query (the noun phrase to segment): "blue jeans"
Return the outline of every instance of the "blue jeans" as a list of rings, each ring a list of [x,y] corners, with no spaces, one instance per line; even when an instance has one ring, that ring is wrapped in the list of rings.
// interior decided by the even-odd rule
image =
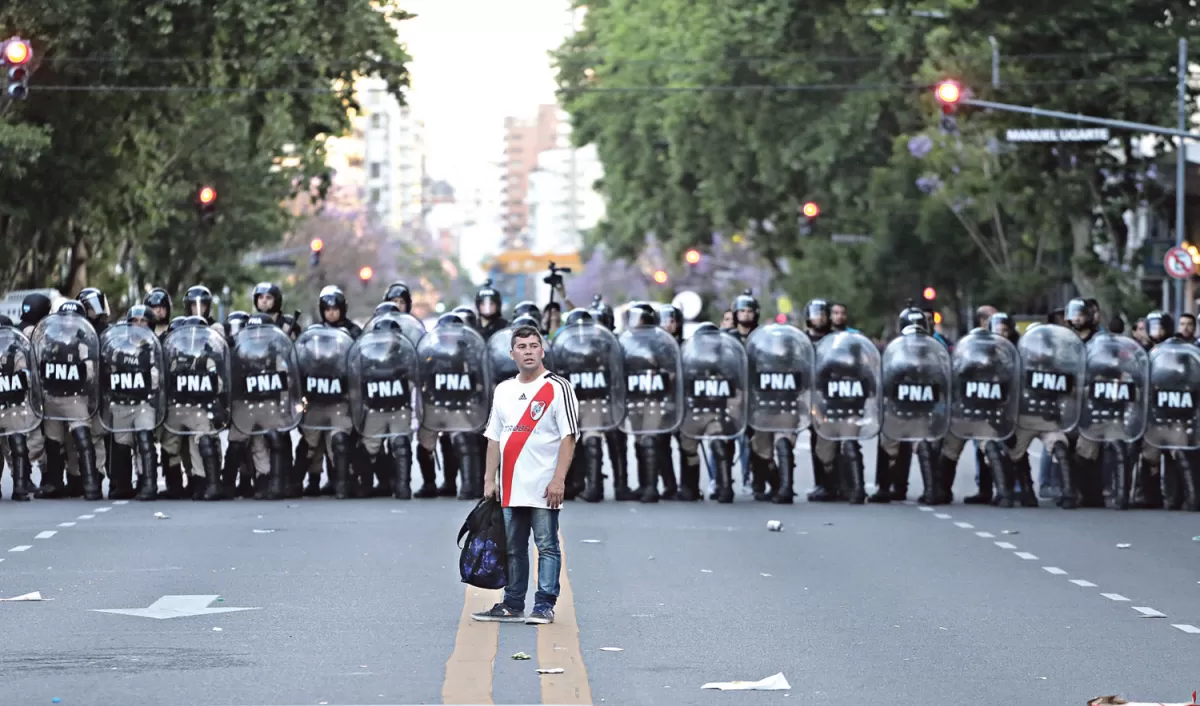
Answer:
[[[524,611],[529,579],[529,539],[531,531],[539,554],[538,565],[537,590],[535,594],[535,607],[542,605],[555,606],[560,589],[561,555],[558,538],[559,524],[559,511],[542,508],[514,507],[504,509],[504,514],[508,556],[507,573],[507,584],[504,590],[504,604],[516,612]]]

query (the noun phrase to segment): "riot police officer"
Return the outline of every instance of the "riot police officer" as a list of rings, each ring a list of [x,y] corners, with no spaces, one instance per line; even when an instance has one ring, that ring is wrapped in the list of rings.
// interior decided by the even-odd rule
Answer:
[[[1177,335],[1172,317],[1164,312],[1154,311],[1146,316],[1146,339],[1154,345],[1150,352],[1150,403],[1147,428],[1141,446],[1140,459],[1131,506],[1138,508],[1158,508],[1200,510],[1197,470],[1188,449],[1200,445],[1200,437],[1195,422],[1197,411],[1196,400],[1200,393],[1200,353],[1194,345]]]
[[[648,303],[635,303],[629,308],[627,326],[619,338],[626,380],[624,429],[635,438],[634,444],[639,480],[637,493],[641,502],[652,503],[659,501],[658,476],[662,473],[667,491],[676,491],[674,475],[669,453],[669,436],[681,426],[684,407],[682,382],[683,374],[680,347],[673,336],[657,326],[658,318]],[[698,438],[685,438],[681,451],[686,465],[693,458],[698,467]],[[624,482],[618,475],[617,482],[618,501]],[[614,460],[624,450],[609,448]]]
[[[163,427],[165,433],[162,443],[164,454],[190,458],[191,476],[188,489],[193,500],[215,501],[234,498],[236,475],[243,459],[246,442],[231,428],[225,467],[221,459],[219,434],[229,423],[230,387],[229,352],[223,329],[215,328],[200,316],[189,316],[166,337],[162,344],[166,373],[166,416]],[[168,498],[179,499],[185,495],[180,482],[178,464],[165,467]],[[157,499],[157,479],[152,470],[143,474],[138,500],[148,501]]]
[[[109,499],[132,499],[137,494],[132,483],[135,445],[142,479],[154,474],[158,460],[155,453],[154,432],[163,419],[165,400],[160,376],[163,368],[163,348],[154,332],[154,317],[147,306],[136,305],[129,309],[123,322],[109,327],[101,337],[101,356],[104,366],[104,394],[101,401],[99,418],[104,429],[112,434],[113,445],[110,460]]]
[[[356,340],[349,353],[351,413],[369,465],[380,480],[380,487],[389,488],[396,499],[408,500],[412,497],[411,482],[413,415],[413,398],[418,366],[416,349],[404,335],[399,322],[385,317],[369,322],[367,331]],[[389,446],[390,456],[382,453],[385,440]]]
[[[614,498],[618,501],[631,501],[639,497],[628,486],[628,437],[620,425],[604,433],[609,462],[613,469]],[[615,319],[612,309],[605,303],[600,295],[596,295],[588,311],[598,324],[611,332],[615,332]],[[682,340],[682,328],[676,338]]]
[[[750,451],[750,467],[749,472],[753,496],[756,501],[767,501],[778,497],[781,489],[779,480],[781,471],[777,464],[775,443],[776,439],[775,434],[769,433],[755,434],[752,429],[745,434],[744,441],[749,441]],[[748,289],[735,298],[730,308],[734,317],[734,327],[730,333],[744,343],[758,329],[761,312],[760,304],[750,290]],[[783,469],[790,478],[792,469]]]
[[[382,303],[390,303],[396,306],[398,311],[402,313],[412,313],[412,297],[411,292],[407,284],[401,281],[396,281],[390,284],[383,297]]]
[[[3,456],[11,469],[13,487],[12,496],[13,501],[29,501],[35,491],[31,478],[32,466],[28,434],[39,432],[42,421],[42,399],[33,346],[27,337],[16,328],[7,316],[0,316],[0,444],[3,448]]]
[[[60,442],[47,438],[43,432],[43,422],[24,435],[30,464],[40,464],[40,475],[38,487],[34,492],[34,497],[53,499],[67,497],[68,491],[64,479],[66,467],[66,455],[64,447]],[[19,330],[26,338],[30,337],[38,324],[51,313],[51,300],[41,293],[34,293],[26,296],[22,302],[19,325]],[[36,349],[31,349],[27,364],[35,371],[33,377],[40,380],[37,374]],[[82,489],[77,487],[71,490],[81,493]]]
[[[508,328],[508,322],[501,316],[502,304],[502,298],[498,290],[493,287],[492,280],[488,279],[477,292],[475,298],[475,305],[479,320],[480,332],[485,341],[497,332]]]
[[[144,298],[143,305],[149,308],[150,312],[154,317],[155,326],[154,332],[161,340],[165,338],[172,316],[172,300],[169,293],[161,287],[156,287]]]
[[[47,437],[65,445],[69,433],[76,453],[78,474],[72,474],[81,482],[84,498],[90,501],[100,500],[102,479],[97,460],[98,455],[92,431],[92,421],[99,405],[100,342],[95,330],[84,315],[84,306],[76,300],[63,303],[57,313],[49,315],[39,323],[33,334],[45,400],[44,417],[44,431]]]
[[[808,493],[807,498],[810,502],[821,502],[840,501],[846,499],[833,467],[837,453],[837,446],[835,442],[820,438],[814,427],[810,432],[810,453],[814,479],[814,488]],[[805,329],[814,346],[833,331],[830,305],[826,299],[812,299],[805,305]]]

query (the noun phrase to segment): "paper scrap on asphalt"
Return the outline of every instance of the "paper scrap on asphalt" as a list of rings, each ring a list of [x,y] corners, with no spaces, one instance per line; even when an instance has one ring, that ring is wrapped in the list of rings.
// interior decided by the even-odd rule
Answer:
[[[760,571],[760,576],[765,577],[772,577],[772,574],[768,573],[761,573]]]
[[[40,601],[55,600],[51,598],[44,598],[39,591],[36,591],[9,598],[0,598],[0,601],[9,602]]]
[[[560,674],[564,673],[564,668],[552,668],[548,669],[537,669],[538,674],[546,675],[555,674]]]
[[[603,542],[601,541],[603,540],[593,539],[585,539],[580,541],[583,543],[594,544],[596,544]]]
[[[265,534],[272,533],[276,531],[275,529],[254,529],[252,533],[261,534]]]
[[[162,512],[155,512],[153,516],[157,519],[169,519],[168,515]]]
[[[701,569],[700,571],[703,573],[713,573],[713,571],[708,569]]]
[[[1019,534],[1019,531],[1013,530],[1002,530],[1002,534],[1007,535],[1015,535]]]
[[[623,648],[615,647],[602,647],[600,651],[615,652],[619,652],[623,651]]]
[[[523,652],[519,652],[512,655],[512,660],[531,660],[531,656]]]
[[[1130,548],[1132,544],[1128,543],[1120,543],[1116,545],[1116,547],[1122,549]]]
[[[705,689],[715,689],[725,691],[735,691],[746,690],[769,691],[788,690],[792,688],[781,671],[774,675],[758,681],[739,681],[706,683],[700,688]]]

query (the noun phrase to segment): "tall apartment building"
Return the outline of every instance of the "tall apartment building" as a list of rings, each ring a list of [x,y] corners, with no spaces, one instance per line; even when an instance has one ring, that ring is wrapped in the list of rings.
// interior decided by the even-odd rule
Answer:
[[[577,253],[583,245],[583,232],[593,229],[604,215],[604,198],[592,186],[605,174],[594,144],[578,149],[561,147],[543,152],[538,156],[538,166],[529,177],[529,248],[536,253]]]
[[[362,167],[365,173],[363,198],[369,208],[396,235],[421,228],[425,209],[424,194],[426,177],[425,160],[424,123],[414,117],[410,108],[399,104],[386,90],[386,84],[380,79],[361,79],[355,89],[364,113],[355,119],[355,135],[362,140]]]
[[[520,118],[510,117],[505,119],[505,139],[504,156],[506,165],[503,180],[503,205],[505,246],[518,247],[529,222],[529,213],[526,201],[529,185],[529,176],[537,167],[538,155],[543,151],[557,147],[559,142],[560,111],[556,105],[539,105],[536,118]]]

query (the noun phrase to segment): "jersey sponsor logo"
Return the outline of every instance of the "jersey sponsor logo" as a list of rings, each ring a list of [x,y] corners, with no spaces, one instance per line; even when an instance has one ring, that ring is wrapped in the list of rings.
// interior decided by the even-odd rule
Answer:
[[[509,507],[511,501],[513,477],[518,459],[538,422],[555,397],[554,383],[547,381],[540,388],[507,439],[501,453],[501,484],[502,506]],[[536,418],[533,414],[535,405],[540,405]]]

